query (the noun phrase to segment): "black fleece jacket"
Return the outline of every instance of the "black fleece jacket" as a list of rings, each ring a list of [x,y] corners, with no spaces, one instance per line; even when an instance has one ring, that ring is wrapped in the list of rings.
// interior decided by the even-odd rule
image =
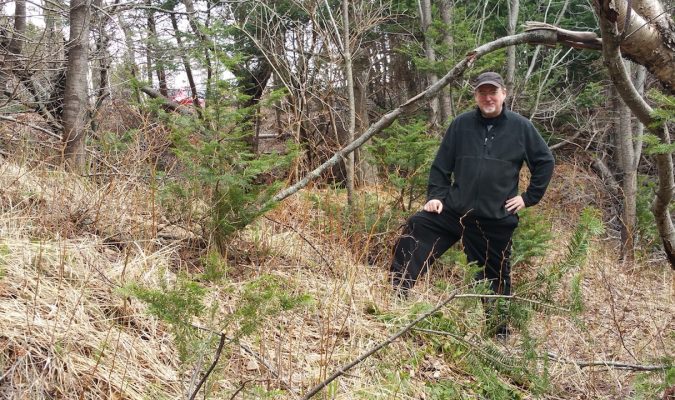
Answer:
[[[453,120],[446,133],[431,168],[427,194],[427,200],[435,199],[442,200],[446,206],[460,214],[465,214],[470,211],[472,215],[493,219],[505,218],[510,214],[505,208],[505,200],[517,196],[520,170],[525,161],[531,173],[529,185],[522,195],[524,202],[527,207],[537,204],[543,196],[550,181],[554,166],[554,159],[547,145],[539,133],[529,120],[518,114],[504,108],[501,114],[494,118],[484,118],[478,109],[461,114]]]

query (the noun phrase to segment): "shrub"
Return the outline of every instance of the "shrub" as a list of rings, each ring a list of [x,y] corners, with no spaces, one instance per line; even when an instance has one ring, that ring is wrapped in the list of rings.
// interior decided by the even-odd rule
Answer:
[[[438,146],[438,139],[430,137],[427,132],[428,128],[424,121],[419,120],[403,125],[397,122],[384,131],[384,138],[374,138],[372,145],[367,147],[378,169],[386,173],[387,183],[392,186],[396,194],[392,204],[396,207],[407,212],[413,208],[413,204],[426,194],[427,183],[431,161],[434,153]]]
[[[215,243],[222,253],[227,240],[231,234],[245,227],[273,206],[271,199],[281,185],[281,181],[273,176],[275,172],[289,165],[296,153],[291,149],[285,154],[254,155],[250,140],[253,134],[250,119],[255,109],[238,107],[244,96],[236,96],[236,91],[222,84],[220,100],[210,101],[208,107],[202,111],[201,116],[181,116],[162,114],[165,122],[172,130],[173,151],[181,162],[182,169],[181,176],[163,188],[163,204],[179,216],[196,214],[203,227],[205,239]]]

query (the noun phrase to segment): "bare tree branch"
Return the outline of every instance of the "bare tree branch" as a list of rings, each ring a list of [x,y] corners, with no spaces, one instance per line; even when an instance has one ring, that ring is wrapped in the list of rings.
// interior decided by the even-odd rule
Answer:
[[[24,125],[31,128],[39,131],[59,140],[59,141],[62,140],[62,136],[49,130],[33,124],[17,120],[17,119],[10,117],[2,115],[0,115],[0,119]]]

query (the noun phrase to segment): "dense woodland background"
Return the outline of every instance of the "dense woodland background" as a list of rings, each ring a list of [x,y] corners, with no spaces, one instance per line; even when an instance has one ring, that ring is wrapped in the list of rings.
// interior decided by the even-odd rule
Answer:
[[[0,233],[0,397],[9,399],[316,398],[535,399],[671,399],[675,394],[675,310],[673,276],[675,249],[672,123],[675,112],[675,27],[672,1],[643,0],[541,1],[376,1],[320,0],[154,1],[51,0],[40,4],[21,0],[0,3]],[[391,246],[403,221],[424,202],[428,167],[449,121],[474,106],[470,79],[486,69],[501,72],[508,84],[507,106],[531,119],[553,151],[558,165],[543,204],[524,212],[514,242],[514,298],[506,299],[515,334],[504,342],[486,335],[480,299],[486,289],[472,280],[475,269],[455,248],[434,266],[408,302],[393,299],[386,278]]]

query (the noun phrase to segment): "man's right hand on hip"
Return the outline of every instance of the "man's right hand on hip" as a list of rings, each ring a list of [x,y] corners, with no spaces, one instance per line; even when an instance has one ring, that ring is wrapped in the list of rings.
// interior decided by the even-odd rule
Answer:
[[[424,211],[440,214],[441,213],[443,208],[443,204],[440,200],[434,199],[427,201],[427,203],[423,206]]]

